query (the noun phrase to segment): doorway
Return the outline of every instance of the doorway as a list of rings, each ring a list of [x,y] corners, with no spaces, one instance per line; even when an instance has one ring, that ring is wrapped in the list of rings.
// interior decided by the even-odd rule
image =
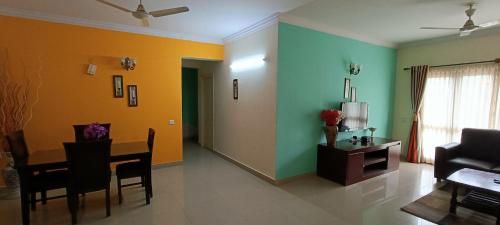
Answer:
[[[195,142],[205,148],[212,150],[214,149],[214,75],[217,68],[218,68],[219,62],[193,59],[182,59],[182,91],[183,137],[185,142]]]
[[[192,68],[182,67],[182,114],[183,122],[182,120],[183,136],[184,140],[194,141],[198,141],[199,136],[198,129],[199,131],[198,114],[198,69]]]

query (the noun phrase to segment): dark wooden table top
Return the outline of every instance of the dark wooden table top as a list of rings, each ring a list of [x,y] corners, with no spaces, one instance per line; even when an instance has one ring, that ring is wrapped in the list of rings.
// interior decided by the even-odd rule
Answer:
[[[59,149],[47,150],[40,150],[33,153],[28,157],[27,165],[28,167],[47,166],[53,165],[56,166],[66,162],[66,157],[64,148]],[[111,149],[111,161],[116,161],[127,160],[128,157],[132,158],[137,157],[137,155],[145,154],[149,152],[147,142],[131,142],[127,143],[120,143],[112,144]]]
[[[458,171],[454,173],[447,178],[448,181],[464,186],[474,189],[484,190],[489,192],[500,193],[500,184],[493,183],[495,179],[500,180],[500,174],[488,172],[466,168]]]
[[[389,139],[385,138],[373,137],[374,138],[369,138],[370,142],[366,143],[361,143],[360,139],[359,138],[357,142],[352,142],[350,139],[348,140],[337,141],[336,144],[335,149],[337,150],[349,152],[357,152],[357,151],[369,149],[371,147],[380,147],[385,145],[389,146],[393,145],[397,145],[401,143],[401,141],[397,140]],[[327,145],[325,144],[320,144],[325,146]]]

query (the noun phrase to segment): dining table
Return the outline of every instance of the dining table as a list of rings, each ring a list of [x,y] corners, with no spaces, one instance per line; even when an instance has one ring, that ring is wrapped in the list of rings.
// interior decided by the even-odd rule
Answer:
[[[40,150],[36,151],[30,154],[28,158],[17,167],[20,179],[20,189],[21,201],[22,221],[23,225],[30,225],[29,192],[29,175],[38,172],[43,171],[63,169],[67,169],[68,165],[66,160],[66,156],[64,148],[58,148],[60,149]],[[149,154],[150,154],[147,142],[129,142],[125,143],[114,143],[111,145],[110,160],[112,162],[120,162],[138,160],[146,162],[149,158]],[[145,185],[150,185],[151,174],[149,172],[145,178]]]

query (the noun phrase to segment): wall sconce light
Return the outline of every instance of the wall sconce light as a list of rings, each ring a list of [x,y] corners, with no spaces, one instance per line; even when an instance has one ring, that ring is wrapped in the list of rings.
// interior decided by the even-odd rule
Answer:
[[[265,57],[262,55],[255,55],[257,56],[252,56],[235,61],[230,65],[231,70],[234,72],[239,72],[257,68],[262,67],[265,63]]]
[[[123,57],[121,60],[121,64],[122,68],[126,69],[127,71],[132,70],[134,70],[136,65],[136,60],[128,57]]]
[[[361,65],[360,64],[356,64],[352,63],[349,66],[349,71],[350,75],[357,75],[359,74],[361,69]]]

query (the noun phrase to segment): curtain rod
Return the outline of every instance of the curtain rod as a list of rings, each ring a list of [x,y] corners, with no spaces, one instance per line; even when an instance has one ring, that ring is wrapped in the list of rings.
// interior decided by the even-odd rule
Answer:
[[[444,67],[453,66],[466,65],[475,64],[488,63],[492,62],[493,63],[500,63],[500,58],[497,58],[497,59],[485,61],[471,62],[464,63],[450,64],[444,65],[430,66],[430,68],[435,68]],[[412,69],[407,67],[403,69],[406,70],[404,71]]]

